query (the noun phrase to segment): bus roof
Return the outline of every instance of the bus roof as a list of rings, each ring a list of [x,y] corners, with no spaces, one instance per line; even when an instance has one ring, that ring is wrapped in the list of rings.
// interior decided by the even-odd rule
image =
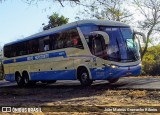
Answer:
[[[78,26],[92,25],[96,25],[111,26],[116,26],[125,27],[129,27],[128,25],[120,22],[107,20],[81,20],[79,21],[78,21],[70,23],[64,25],[49,29],[50,30],[46,30],[39,33],[37,33],[33,35],[27,37],[23,39],[17,40],[6,44],[3,46],[6,46],[18,43],[29,40],[38,38],[53,34],[54,33],[69,29],[74,28]]]

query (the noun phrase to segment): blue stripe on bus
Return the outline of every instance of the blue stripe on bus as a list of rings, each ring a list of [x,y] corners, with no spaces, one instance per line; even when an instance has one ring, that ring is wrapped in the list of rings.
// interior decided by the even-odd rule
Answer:
[[[12,59],[8,60],[3,61],[3,64],[7,64],[12,63],[15,61]]]
[[[49,80],[76,80],[76,70],[56,70],[58,71],[53,71],[39,72],[30,72],[30,79],[34,81]]]
[[[105,67],[101,69],[93,68],[90,69],[93,81],[94,80],[104,80],[116,78],[132,76],[138,76],[141,72],[141,66],[137,66],[136,68],[133,68],[129,70],[127,69],[116,69],[108,67]],[[72,70],[64,70],[48,71],[34,72],[30,72],[30,76],[31,80],[39,81],[44,80],[76,80],[76,70],[74,69]],[[6,74],[5,77],[6,80],[9,81],[13,81],[15,80],[14,75],[15,74]],[[126,74],[129,73],[131,74]]]
[[[19,62],[22,62],[36,60],[44,59],[48,58],[59,57],[64,56],[62,57],[67,58],[66,52],[65,51],[61,51],[59,52],[55,52],[43,54],[33,56],[29,56],[15,59],[5,60],[4,59],[3,64],[7,64]]]
[[[14,74],[6,74],[5,76],[5,80],[8,81],[15,81]]]
[[[50,80],[76,80],[76,70],[58,70],[56,71],[49,71],[35,72],[30,72],[30,80],[35,81]],[[14,74],[6,74],[5,76],[5,80],[8,81],[15,81]]]

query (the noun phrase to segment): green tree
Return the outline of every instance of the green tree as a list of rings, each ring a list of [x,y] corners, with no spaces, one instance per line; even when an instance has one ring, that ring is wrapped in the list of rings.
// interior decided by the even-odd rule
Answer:
[[[156,75],[160,75],[159,71],[160,69],[160,51],[159,53],[160,49],[160,45],[156,45],[156,46],[149,47],[146,53],[143,58],[142,63],[143,63],[142,70],[142,74],[145,75],[150,75],[154,76]]]
[[[61,15],[60,17],[59,14],[54,12],[50,17],[49,15],[49,20],[48,24],[43,27],[43,30],[47,30],[51,28],[53,28],[57,26],[60,26],[64,24],[68,23],[69,19],[64,17],[64,16]]]
[[[142,52],[142,60],[147,50],[148,46],[148,43],[149,45],[150,41],[153,41],[153,36],[155,32],[159,32],[160,30],[160,0],[132,0],[134,1],[133,3],[137,9],[138,12],[139,10],[139,14],[143,16],[144,19],[141,21],[139,21],[138,25],[141,30],[144,30],[145,33],[147,33],[146,39],[147,37],[147,42],[145,44],[144,50]]]

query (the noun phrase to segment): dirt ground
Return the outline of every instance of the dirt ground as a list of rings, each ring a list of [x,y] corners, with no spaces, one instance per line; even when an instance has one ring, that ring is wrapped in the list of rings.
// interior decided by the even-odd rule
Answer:
[[[31,106],[36,107],[40,106],[41,107],[52,106],[55,108],[51,108],[55,111],[62,111],[62,112],[71,111],[70,115],[71,114],[82,114],[82,113],[76,113],[79,112],[83,112],[84,115],[85,114],[89,114],[91,113],[86,113],[86,111],[92,112],[91,114],[98,114],[96,113],[92,113],[97,110],[98,111],[106,108],[104,107],[107,106],[116,106],[120,107],[125,106],[160,106],[160,90],[128,90],[116,89],[109,87],[105,84],[95,85],[88,87],[83,87],[79,85],[73,86],[57,85],[50,85],[42,84],[34,87],[22,88],[21,88],[17,86],[12,86],[0,88],[0,106],[6,106],[31,107]],[[118,114],[116,113],[108,113],[108,112],[104,114]],[[69,114],[67,113],[58,113],[61,114]],[[44,113],[47,114],[51,114],[49,113]],[[102,107],[102,109],[99,108]],[[79,109],[74,109],[77,108]],[[87,110],[85,109],[88,108]],[[56,112],[54,113],[57,114]],[[100,114],[102,113],[97,113]],[[122,113],[117,113],[120,114]],[[128,113],[123,113],[126,114]],[[133,113],[136,114],[138,113]]]

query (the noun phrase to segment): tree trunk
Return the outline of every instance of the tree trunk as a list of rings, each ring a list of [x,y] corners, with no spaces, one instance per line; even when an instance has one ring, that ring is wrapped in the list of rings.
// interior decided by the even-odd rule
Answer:
[[[141,56],[141,60],[142,60],[147,50],[149,41],[149,38],[153,30],[154,26],[154,24],[150,29],[147,34],[147,41],[146,41],[144,50],[142,52]]]

